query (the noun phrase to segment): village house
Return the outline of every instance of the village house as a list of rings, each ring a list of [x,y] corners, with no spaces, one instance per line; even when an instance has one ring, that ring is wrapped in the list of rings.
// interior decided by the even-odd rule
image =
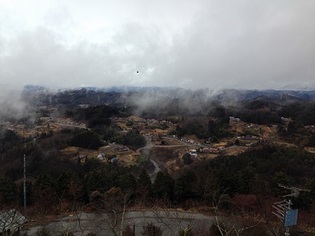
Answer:
[[[196,158],[197,157],[197,153],[196,149],[191,149],[189,152],[189,153],[192,158]]]
[[[204,153],[209,153],[218,154],[220,152],[218,148],[206,147],[208,148],[201,148],[200,147],[199,152]]]
[[[240,122],[241,120],[241,119],[236,117],[230,116],[229,119],[230,122]]]
[[[304,129],[311,131],[313,133],[315,133],[315,125],[308,125],[304,127],[306,128]]]

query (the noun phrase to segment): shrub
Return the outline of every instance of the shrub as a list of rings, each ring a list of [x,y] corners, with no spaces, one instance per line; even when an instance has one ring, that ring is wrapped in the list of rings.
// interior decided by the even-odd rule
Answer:
[[[74,135],[69,143],[73,146],[84,148],[97,150],[101,145],[102,147],[102,142],[97,134],[90,131],[82,131],[84,132],[79,132],[79,133]]]

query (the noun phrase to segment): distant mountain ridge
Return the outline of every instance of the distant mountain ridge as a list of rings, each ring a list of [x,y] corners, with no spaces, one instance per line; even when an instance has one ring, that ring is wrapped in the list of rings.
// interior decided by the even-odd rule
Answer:
[[[209,101],[213,101],[222,102],[227,101],[240,102],[256,100],[264,100],[277,101],[281,103],[286,103],[308,101],[315,101],[315,90],[309,91],[281,90],[246,90],[226,89],[217,91],[208,89],[192,90],[170,87],[147,87],[125,86],[105,88],[90,87],[78,88],[54,91],[41,86],[28,85],[23,88],[22,97],[24,100],[37,105],[49,105],[57,104],[72,105],[87,104],[91,105],[110,104],[129,104],[138,97],[143,99],[148,98],[152,100],[167,99],[185,99],[204,102]]]
[[[219,97],[227,95],[227,96],[231,96],[232,94],[237,97],[238,97],[239,100],[245,100],[243,101],[254,100],[263,97],[267,99],[275,99],[281,101],[288,100],[295,101],[293,100],[300,101],[310,101],[315,100],[315,90],[309,91],[284,90],[223,90]]]

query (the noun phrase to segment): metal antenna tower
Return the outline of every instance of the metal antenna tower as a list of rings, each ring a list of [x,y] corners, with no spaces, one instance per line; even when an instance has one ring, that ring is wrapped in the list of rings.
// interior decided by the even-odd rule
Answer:
[[[307,192],[311,192],[310,191],[309,189],[304,189],[291,186],[287,186],[280,184],[278,186],[283,188],[286,189],[291,190],[291,193],[283,196],[284,197],[293,197],[298,198],[300,194],[301,191]]]
[[[273,212],[272,212],[278,219],[284,223],[285,231],[284,236],[290,236],[289,227],[297,224],[298,213],[298,209],[292,209],[291,207],[293,204],[291,200],[292,199],[286,199],[279,202],[274,203],[273,208],[277,211]],[[295,198],[299,197],[301,191],[308,192],[310,192],[310,190],[290,186],[286,186],[279,183],[279,187],[290,190],[292,192],[289,194],[287,194],[282,197],[286,198],[291,197],[295,197]]]

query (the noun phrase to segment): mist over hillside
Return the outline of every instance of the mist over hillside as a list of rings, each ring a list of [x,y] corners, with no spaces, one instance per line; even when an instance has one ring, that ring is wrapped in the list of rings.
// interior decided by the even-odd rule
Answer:
[[[189,109],[200,109],[205,103],[214,102],[219,102],[224,105],[235,104],[247,101],[259,99],[266,99],[281,103],[287,103],[299,101],[315,101],[315,90],[309,91],[285,90],[243,90],[229,89],[217,90],[205,89],[193,90],[171,87],[138,87],[128,86],[105,88],[88,87],[84,88],[76,88],[69,90],[62,90],[54,91],[44,87],[28,85],[23,88],[22,95],[22,99],[30,103],[40,105],[51,105],[55,104],[74,105],[84,104],[93,105],[109,104],[134,105],[141,107],[146,107],[158,104],[161,106],[175,102],[179,103],[181,107],[185,107]]]
[[[0,98],[0,117],[2,120],[13,119],[17,120],[26,117],[31,120],[35,118],[34,109],[43,106],[55,107],[60,113],[69,107],[83,107],[90,106],[109,105],[121,108],[131,107],[133,114],[137,115],[154,114],[154,116],[186,115],[207,115],[214,108],[220,106],[227,108],[231,107],[237,109],[247,103],[254,102],[273,104],[277,107],[285,106],[289,104],[308,102],[313,103],[315,100],[315,90],[309,91],[285,90],[240,90],[232,89],[218,90],[204,89],[194,90],[172,87],[146,87],[126,86],[105,88],[89,87],[64,90],[56,90],[45,87],[32,85],[26,85],[22,91],[9,89],[5,89]]]
[[[251,214],[258,214],[261,210],[260,198],[269,202],[280,196],[278,183],[307,188],[314,193],[315,185],[314,171],[315,129],[315,91],[241,90],[191,90],[179,88],[144,87],[76,88],[69,90],[54,90],[44,87],[28,85],[18,94],[9,93],[3,98],[0,125],[0,174],[0,182],[4,187],[0,189],[0,203],[6,208],[6,204],[21,205],[21,186],[24,168],[22,158],[26,156],[26,166],[30,192],[28,197],[27,208],[37,213],[39,209],[56,214],[70,213],[75,202],[82,209],[93,211],[103,210],[112,212],[108,199],[119,202],[127,196],[130,200],[129,210],[142,204],[145,208],[160,207],[203,211],[204,206],[214,207],[213,199],[222,194],[234,202],[233,209],[226,209],[226,213],[239,212],[247,206],[243,199],[254,199],[253,206],[247,211]],[[300,201],[293,204],[313,216],[314,197],[302,196]],[[67,204],[62,208],[58,207],[61,201]],[[313,221],[308,225],[314,225]]]
[[[283,227],[291,210],[299,213],[298,225],[290,228],[292,235],[315,235],[315,19],[315,1],[283,0],[274,1],[222,0],[146,1],[107,0],[79,1],[1,0],[0,5],[0,146],[0,235],[192,235],[239,235],[248,236],[288,234],[289,227]],[[27,223],[14,222],[9,214],[17,211],[26,217]],[[205,214],[206,220],[194,225],[193,220],[204,217],[199,213]]]

